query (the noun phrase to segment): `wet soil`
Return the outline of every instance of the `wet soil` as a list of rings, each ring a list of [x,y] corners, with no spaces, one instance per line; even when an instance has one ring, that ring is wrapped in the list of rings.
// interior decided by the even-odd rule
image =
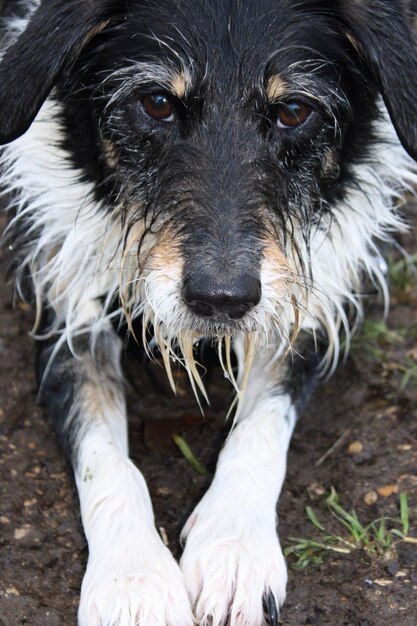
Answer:
[[[322,539],[322,535],[308,520],[304,507],[311,505],[331,533],[344,533],[323,504],[323,493],[335,488],[346,510],[354,509],[364,524],[383,516],[399,517],[399,492],[407,492],[410,513],[410,536],[417,537],[417,386],[413,366],[417,366],[416,310],[417,290],[414,279],[408,279],[395,288],[388,324],[392,334],[375,337],[369,331],[355,341],[348,362],[340,366],[335,376],[319,388],[296,428],[289,455],[288,473],[279,505],[279,530],[283,547],[291,546],[290,537]],[[75,626],[80,584],[87,557],[86,542],[81,528],[77,497],[71,474],[60,451],[52,429],[37,403],[34,371],[35,347],[28,335],[32,317],[29,307],[20,303],[12,307],[12,288],[5,286],[0,291],[0,465],[1,478],[0,527],[0,626]],[[130,356],[128,366],[131,455],[146,477],[154,504],[157,526],[176,556],[180,555],[179,530],[211,480],[192,468],[173,441],[172,434],[180,434],[209,471],[213,472],[216,456],[227,430],[224,420],[231,392],[217,369],[207,383],[213,404],[203,419],[181,376],[178,397],[174,399],[159,364],[144,364]],[[281,626],[300,626],[305,624],[341,626],[414,626],[417,622],[417,544],[399,541],[382,557],[357,548],[348,554],[335,554],[298,572],[293,557],[289,557],[288,599],[281,613]],[[375,305],[369,315],[381,321],[382,308]],[[410,250],[417,250],[416,239],[410,235],[405,243]]]

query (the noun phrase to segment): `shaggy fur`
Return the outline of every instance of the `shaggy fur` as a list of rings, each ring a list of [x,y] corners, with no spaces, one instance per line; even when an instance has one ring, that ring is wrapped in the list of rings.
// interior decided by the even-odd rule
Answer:
[[[296,418],[318,373],[332,373],[340,356],[340,333],[347,339],[362,313],[365,277],[388,295],[381,245],[405,226],[396,208],[402,195],[417,183],[414,159],[417,155],[417,66],[411,31],[413,4],[390,0],[246,0],[91,0],[21,0],[21,16],[7,18],[0,71],[0,132],[3,184],[12,212],[6,240],[15,253],[18,287],[29,281],[37,313],[34,334],[40,343],[39,374],[41,395],[74,468],[90,556],[82,588],[79,626],[189,626],[195,618],[201,626],[260,626],[265,618],[275,625],[285,596],[286,570],[276,531],[276,504],[285,474],[286,454]],[[231,433],[221,454],[213,484],[184,527],[185,550],[179,568],[156,533],[147,485],[128,457],[125,401],[120,363],[121,341],[114,328],[136,334],[150,355],[158,347],[174,390],[173,363],[184,365],[199,404],[208,399],[196,358],[196,345],[207,340],[217,348],[219,361],[236,392]]]

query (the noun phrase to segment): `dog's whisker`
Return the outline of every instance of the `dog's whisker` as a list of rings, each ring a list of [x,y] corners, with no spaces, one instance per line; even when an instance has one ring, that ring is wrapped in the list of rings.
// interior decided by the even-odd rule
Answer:
[[[189,335],[185,334],[177,338],[181,351],[184,357],[184,366],[187,372],[193,392],[199,405],[200,411],[204,414],[198,390],[209,405],[209,400],[203,383],[200,375],[197,369],[196,363],[193,352],[193,338]]]
[[[229,379],[238,394],[240,390],[238,383],[234,374],[231,359],[231,339],[230,335],[225,335],[225,345],[226,365],[226,369]]]
[[[156,341],[162,356],[166,373],[172,390],[176,396],[176,385],[173,376],[172,368],[171,363],[172,363],[171,356],[172,350],[170,342],[165,339],[161,334],[161,330],[160,327],[155,331]]]

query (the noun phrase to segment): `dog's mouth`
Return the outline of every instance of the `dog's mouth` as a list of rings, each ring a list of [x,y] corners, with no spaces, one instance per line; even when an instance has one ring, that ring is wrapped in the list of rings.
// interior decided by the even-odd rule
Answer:
[[[158,238],[156,245],[152,246],[140,273],[133,253],[130,257],[129,251],[134,249],[128,241],[122,265],[119,296],[124,316],[134,335],[132,321],[138,317],[142,318],[142,342],[151,357],[156,347],[161,354],[171,387],[176,390],[174,368],[176,364],[182,365],[187,371],[193,391],[200,403],[201,397],[208,401],[203,375],[205,370],[198,362],[197,344],[203,340],[210,342],[216,349],[221,367],[236,391],[236,401],[239,406],[243,397],[252,365],[257,353],[265,347],[275,346],[277,359],[285,355],[292,347],[299,325],[299,303],[302,297],[294,291],[298,281],[289,280],[290,272],[280,257],[276,260],[277,252],[271,261],[266,255],[260,268],[255,262],[252,267],[235,269],[233,264],[217,271],[201,266],[188,268],[167,229]]]
[[[291,349],[298,331],[298,313],[295,303],[290,304],[295,316],[285,324],[270,316],[261,302],[235,318],[223,312],[212,312],[208,315],[196,315],[191,308],[186,306],[178,290],[176,296],[170,299],[165,310],[151,299],[146,300],[142,310],[142,342],[151,357],[156,347],[160,352],[171,388],[176,394],[175,365],[182,365],[187,372],[193,392],[201,408],[203,398],[209,405],[209,400],[204,381],[205,368],[199,363],[198,346],[202,341],[209,343],[216,352],[225,376],[230,382],[236,394],[230,410],[236,407],[236,416],[240,409],[253,363],[259,351],[274,345],[276,353],[271,357],[277,361],[284,358]]]
[[[255,330],[251,332],[241,330],[237,325],[215,324],[205,326],[203,330],[184,329],[174,334],[163,323],[159,323],[156,327],[145,321],[143,325],[143,335],[142,340],[149,354],[155,346],[160,352],[171,388],[176,394],[176,382],[174,372],[176,364],[184,367],[187,372],[192,390],[202,411],[202,398],[210,404],[204,381],[205,368],[199,361],[199,346],[202,342],[211,346],[217,353],[220,366],[236,393],[230,411],[237,405],[237,411],[244,395],[253,361],[263,341],[262,335]]]

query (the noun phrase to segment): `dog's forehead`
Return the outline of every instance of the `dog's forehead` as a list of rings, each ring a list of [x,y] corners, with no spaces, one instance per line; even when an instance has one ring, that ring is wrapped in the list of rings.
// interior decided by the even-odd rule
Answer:
[[[139,55],[153,62],[192,69],[195,80],[229,81],[237,78],[241,84],[262,78],[267,74],[271,77],[270,90],[271,95],[281,87],[275,75],[313,57],[334,60],[334,51],[330,50],[336,9],[329,11],[329,3],[325,0],[197,0],[157,1],[151,0],[145,3],[141,1],[137,2],[131,17],[132,45],[137,47]],[[184,76],[179,72],[176,88],[179,94],[187,88]]]

